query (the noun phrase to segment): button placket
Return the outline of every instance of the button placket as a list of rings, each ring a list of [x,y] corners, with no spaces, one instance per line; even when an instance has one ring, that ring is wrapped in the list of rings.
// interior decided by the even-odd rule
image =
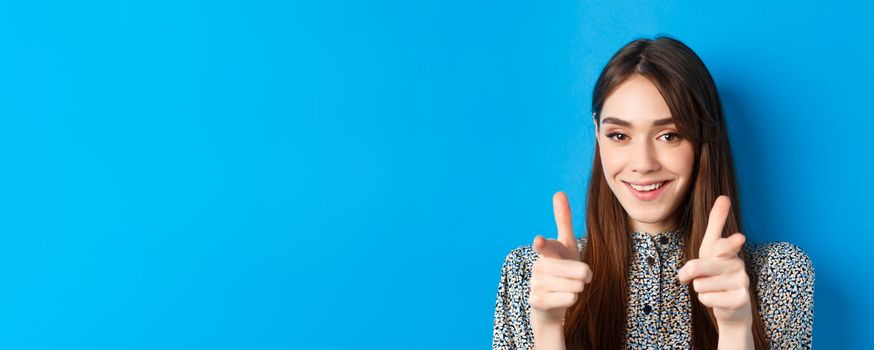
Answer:
[[[662,295],[666,290],[667,285],[671,279],[669,278],[671,268],[672,256],[675,247],[675,243],[672,239],[676,236],[666,236],[671,233],[661,233],[657,238],[658,244],[655,250],[655,256],[657,261],[658,275],[657,289],[654,293],[659,304],[657,305],[659,312],[655,312],[654,318],[660,326],[663,322],[661,319],[664,313],[660,310],[665,306],[662,302],[666,299],[670,301],[673,296],[669,295]],[[653,335],[655,338],[665,340],[658,333]],[[659,341],[658,343],[660,347],[666,345]]]
[[[652,282],[649,286],[647,302],[643,308],[643,311],[647,318],[654,320],[654,323],[658,323],[659,313],[659,308],[661,297],[660,289],[661,287],[661,270],[658,244],[653,237],[648,237],[647,242],[647,262],[651,262],[647,271],[648,277]],[[648,329],[649,337],[657,343],[658,334],[656,328]]]
[[[663,348],[666,344],[664,335],[666,327],[676,327],[670,316],[674,309],[672,290],[665,290],[665,288],[677,288],[668,285],[676,273],[672,270],[676,264],[673,255],[677,252],[678,244],[682,242],[673,231],[654,234],[635,230],[632,234],[633,254],[633,268],[629,272],[634,278],[637,287],[632,289],[632,302],[636,310],[633,317],[628,319],[628,339],[638,347],[651,348]]]

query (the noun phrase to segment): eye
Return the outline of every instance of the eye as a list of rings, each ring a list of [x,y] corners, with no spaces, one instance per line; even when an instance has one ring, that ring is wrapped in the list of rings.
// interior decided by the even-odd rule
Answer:
[[[680,137],[681,138],[679,134],[675,133],[666,133],[660,136],[666,141],[669,142],[674,142],[679,141]]]
[[[608,139],[612,139],[618,141],[623,141],[627,139],[627,135],[620,133],[616,132],[612,132],[614,133],[609,133],[605,135]],[[616,137],[615,139],[613,138]]]

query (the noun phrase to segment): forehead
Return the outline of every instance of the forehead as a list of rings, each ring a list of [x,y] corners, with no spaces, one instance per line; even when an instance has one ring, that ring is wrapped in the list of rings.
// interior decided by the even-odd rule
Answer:
[[[607,97],[601,112],[601,120],[611,117],[630,122],[633,126],[649,126],[652,122],[671,117],[670,109],[656,86],[648,79],[640,75],[634,75],[623,82]]]

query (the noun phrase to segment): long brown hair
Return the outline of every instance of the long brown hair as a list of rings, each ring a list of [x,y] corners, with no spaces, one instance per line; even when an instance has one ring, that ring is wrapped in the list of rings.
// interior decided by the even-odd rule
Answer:
[[[695,162],[690,189],[675,213],[679,228],[686,238],[685,259],[697,258],[711,208],[719,194],[728,195],[732,201],[731,210],[724,226],[723,237],[741,231],[740,205],[734,168],[721,102],[712,78],[703,62],[688,46],[675,39],[662,36],[653,40],[643,39],[634,40],[620,49],[609,61],[600,74],[593,91],[592,110],[596,123],[600,124],[600,112],[609,94],[629,77],[639,75],[647,78],[657,87],[667,104],[681,136],[693,142],[695,149]],[[628,277],[631,251],[629,218],[604,178],[597,142],[587,196],[586,217],[587,240],[581,258],[592,269],[594,278],[566,313],[564,330],[566,349],[618,349],[624,347],[628,301]],[[718,341],[717,326],[712,311],[698,301],[696,292],[690,287],[693,348],[715,349]],[[750,278],[750,296],[753,318],[753,336],[756,349],[768,348],[755,294],[755,280]],[[739,255],[746,263],[747,259],[742,249]]]

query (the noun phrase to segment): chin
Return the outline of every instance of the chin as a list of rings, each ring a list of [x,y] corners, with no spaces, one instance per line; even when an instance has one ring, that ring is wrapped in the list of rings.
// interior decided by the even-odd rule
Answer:
[[[626,206],[623,206],[630,218],[638,222],[648,224],[655,224],[663,222],[669,219],[671,206],[666,203],[651,207],[647,207],[635,206],[633,209]]]
[[[633,213],[629,213],[629,217],[634,220],[641,223],[650,224],[655,224],[663,222],[667,219],[667,215],[656,215],[646,214],[640,215]]]

